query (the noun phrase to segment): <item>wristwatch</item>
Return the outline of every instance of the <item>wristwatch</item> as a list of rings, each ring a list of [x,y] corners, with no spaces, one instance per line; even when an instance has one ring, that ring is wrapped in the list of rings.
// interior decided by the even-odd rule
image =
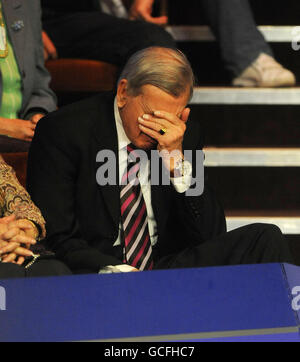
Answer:
[[[192,166],[190,162],[183,159],[180,160],[175,163],[174,173],[174,177],[182,177],[191,175],[192,171]]]

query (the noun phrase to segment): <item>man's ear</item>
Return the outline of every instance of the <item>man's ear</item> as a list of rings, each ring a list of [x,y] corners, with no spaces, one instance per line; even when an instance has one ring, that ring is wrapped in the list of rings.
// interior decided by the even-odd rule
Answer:
[[[126,79],[122,79],[119,83],[117,89],[117,104],[119,108],[123,108],[127,102],[128,97],[127,90],[128,82]]]
[[[190,108],[185,108],[182,113],[181,118],[181,120],[185,123],[187,122],[190,114]]]

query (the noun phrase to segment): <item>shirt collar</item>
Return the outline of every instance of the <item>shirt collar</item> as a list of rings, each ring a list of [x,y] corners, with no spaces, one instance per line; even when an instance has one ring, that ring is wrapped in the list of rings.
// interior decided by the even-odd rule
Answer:
[[[127,145],[131,143],[125,132],[122,121],[117,104],[117,100],[115,96],[114,103],[114,114],[116,125],[118,140],[118,149],[119,151],[127,147]]]

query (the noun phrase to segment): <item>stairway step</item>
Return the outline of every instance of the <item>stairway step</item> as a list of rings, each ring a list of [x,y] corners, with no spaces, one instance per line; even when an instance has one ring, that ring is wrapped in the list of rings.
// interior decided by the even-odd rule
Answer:
[[[172,25],[174,26],[167,26],[166,29],[173,37],[176,41],[181,42],[208,42],[215,41],[215,37],[208,26],[187,26],[183,25],[179,26]],[[295,37],[295,34],[299,34],[299,29],[297,33],[297,26],[278,26],[262,25],[257,28],[261,31],[267,42],[287,42],[291,43]]]
[[[222,148],[208,147],[204,149],[205,155],[205,161],[204,165],[207,167],[277,167],[300,167],[300,148]]]
[[[296,148],[300,147],[299,143],[300,135],[300,106],[290,105],[269,106],[257,105],[198,105],[191,105],[191,119],[196,120],[201,124],[202,133],[204,136],[204,142],[205,146],[221,147],[237,147],[274,148],[281,147]]]
[[[280,211],[275,213],[266,211],[259,213],[255,214],[251,213],[247,215],[247,211],[240,214],[236,211],[233,213],[227,212],[226,218],[228,231],[230,231],[243,226],[255,223],[261,223],[274,224],[278,226],[284,234],[293,235],[300,235],[300,210],[295,212],[288,215],[281,215]]]
[[[295,210],[299,209],[300,201],[299,184],[300,186],[300,167],[223,167],[205,167],[205,175],[209,184],[213,189],[225,210],[251,210],[256,212],[261,209],[272,210]]]
[[[300,87],[284,88],[249,88],[227,87],[195,87],[193,97],[190,104],[215,104],[238,105],[300,105]]]
[[[249,0],[249,4],[251,8],[256,24],[263,25],[263,24],[270,25],[293,25],[299,23],[299,19],[300,5],[299,1],[291,0],[285,0],[284,3],[280,0],[272,0],[272,2],[253,0]],[[207,25],[207,21],[205,18],[201,5],[202,1],[196,0],[190,0],[183,4],[181,0],[168,0],[168,7],[169,23],[172,25]],[[231,0],[224,0],[229,1]]]

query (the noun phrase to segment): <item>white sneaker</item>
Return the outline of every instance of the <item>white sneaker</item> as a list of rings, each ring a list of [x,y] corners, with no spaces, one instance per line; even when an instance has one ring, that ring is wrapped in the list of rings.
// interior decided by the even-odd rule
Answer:
[[[275,87],[294,86],[296,83],[296,79],[293,73],[285,68],[280,64],[272,57],[264,53],[261,53],[258,58],[237,77],[233,79],[232,84],[233,86],[246,87]]]

